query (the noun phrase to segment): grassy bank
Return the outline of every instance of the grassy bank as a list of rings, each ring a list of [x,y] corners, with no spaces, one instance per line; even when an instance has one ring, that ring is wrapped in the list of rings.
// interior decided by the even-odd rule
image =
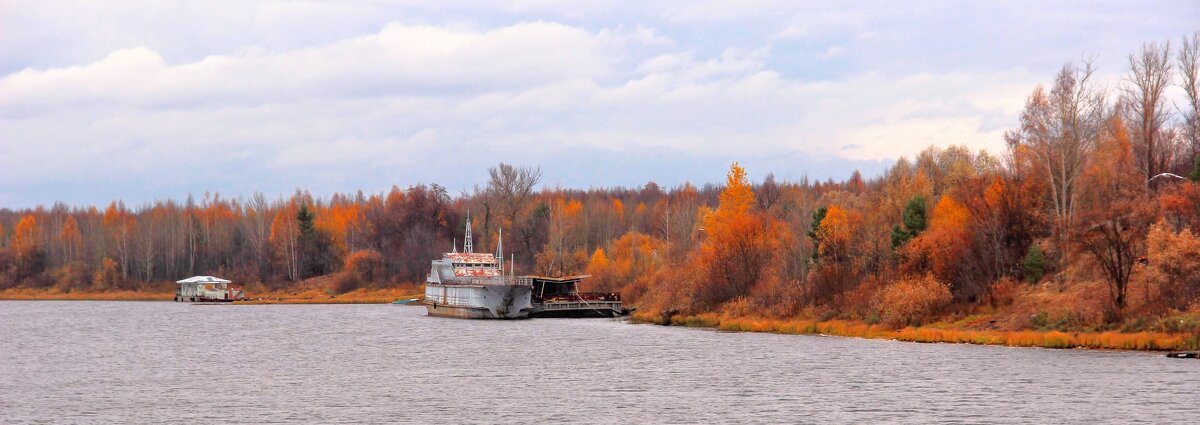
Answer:
[[[661,314],[647,313],[634,314],[633,322],[694,327],[714,328],[725,331],[760,332],[792,334],[826,335],[930,343],[959,343],[1024,347],[1110,349],[1156,351],[1189,350],[1200,349],[1200,335],[1146,332],[1129,333],[1113,332],[1010,331],[988,330],[953,329],[931,326],[892,329],[885,326],[854,321],[839,320],[821,321],[723,317],[717,314],[703,314],[692,316],[675,315],[665,319]]]
[[[360,289],[342,294],[335,294],[325,290],[291,291],[277,291],[261,293],[250,293],[250,300],[238,301],[234,304],[387,304],[399,299],[408,299],[419,298],[423,296],[418,288],[410,287],[379,289]],[[54,289],[37,289],[21,288],[0,291],[0,300],[56,300],[93,301],[173,301],[175,292],[130,291],[75,291],[65,292]]]
[[[68,300],[83,301],[87,300],[102,301],[171,301],[174,297],[174,292],[134,291],[129,290],[121,291],[72,291],[66,292],[55,289],[39,289],[19,288],[0,291],[0,300]]]
[[[420,289],[408,288],[360,289],[341,294],[334,294],[324,290],[312,290],[301,292],[276,291],[256,296],[251,300],[235,302],[237,304],[248,304],[252,305],[259,304],[387,304],[397,300],[406,299],[419,299],[423,297]]]

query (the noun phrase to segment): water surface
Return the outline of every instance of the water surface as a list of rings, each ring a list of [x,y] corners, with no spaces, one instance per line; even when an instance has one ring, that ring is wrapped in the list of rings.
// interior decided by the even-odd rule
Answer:
[[[383,305],[204,306],[165,302],[40,302],[0,301],[0,423],[143,423],[218,422],[222,423],[541,422],[975,423],[988,422],[1015,423],[1200,423],[1200,361],[1164,358],[1161,354],[924,344],[846,338],[738,333],[629,324],[613,319],[540,319],[520,321],[478,321],[427,317],[422,307]]]

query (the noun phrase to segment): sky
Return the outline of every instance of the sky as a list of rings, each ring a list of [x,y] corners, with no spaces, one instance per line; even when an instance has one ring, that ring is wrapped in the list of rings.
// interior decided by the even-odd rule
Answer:
[[[1015,127],[1026,96],[1068,61],[1094,56],[1105,85],[1118,88],[1128,54],[1146,41],[1173,41],[1200,29],[1200,1],[831,2],[701,1],[366,1],[0,1],[0,208],[26,208],[41,204],[104,205],[117,198],[133,206],[160,199],[217,193],[224,197],[286,196],[301,187],[318,196],[437,182],[456,194],[487,182],[487,168],[501,162],[541,168],[543,186],[578,188],[720,182],[733,160],[744,165],[753,181],[773,172],[778,179],[846,179],[855,169],[876,176],[900,156],[913,156],[928,146],[965,145],[974,150],[1003,151],[1003,130]]]

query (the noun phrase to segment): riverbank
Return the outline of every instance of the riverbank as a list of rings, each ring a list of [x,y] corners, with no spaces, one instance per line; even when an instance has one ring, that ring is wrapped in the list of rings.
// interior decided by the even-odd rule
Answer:
[[[1026,330],[1016,331],[958,329],[943,327],[947,324],[894,329],[881,325],[856,321],[838,320],[822,321],[724,317],[714,313],[690,316],[676,315],[668,317],[648,312],[633,314],[631,322],[692,327],[711,328],[725,331],[820,335],[881,339],[926,343],[955,343],[1065,349],[1073,348],[1153,351],[1200,350],[1200,335],[1147,332],[1128,333],[1118,332],[1074,332]]]
[[[261,304],[387,304],[399,299],[411,299],[424,297],[418,288],[403,287],[379,289],[360,289],[342,294],[334,294],[329,291],[313,290],[299,292],[293,291],[275,291],[258,294],[251,294],[251,298],[245,301],[238,301],[234,304],[256,305]],[[0,300],[60,300],[83,301],[173,301],[175,292],[134,291],[74,291],[66,292],[55,289],[39,289],[19,288],[0,291]]]
[[[419,289],[407,288],[387,288],[385,289],[360,289],[341,294],[336,294],[321,290],[312,290],[301,292],[275,291],[257,296],[245,301],[238,301],[234,304],[254,305],[269,304],[389,304],[396,300],[409,299],[423,299],[423,294]]]
[[[15,288],[0,291],[0,300],[60,300],[83,301],[173,301],[175,292],[139,291],[128,290],[118,291],[63,291],[56,289],[43,289]]]

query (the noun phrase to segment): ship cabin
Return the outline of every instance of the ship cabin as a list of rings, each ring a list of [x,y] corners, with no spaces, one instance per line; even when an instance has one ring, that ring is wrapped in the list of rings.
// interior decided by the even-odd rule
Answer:
[[[175,295],[175,301],[188,302],[229,302],[246,299],[244,285],[234,283],[228,280],[212,276],[195,276],[190,278],[177,281],[179,287]]]
[[[532,291],[533,310],[530,317],[616,317],[625,315],[630,312],[623,307],[619,293],[611,292],[578,292],[578,284],[591,275],[576,275],[559,277],[528,276],[532,284]]]
[[[501,276],[501,271],[498,262],[493,254],[487,253],[447,253],[445,258],[449,261],[455,276],[460,277],[482,277]]]
[[[495,256],[489,253],[445,253],[442,259],[433,261],[431,271],[425,282],[435,284],[476,284],[485,283],[503,275],[500,265]]]

